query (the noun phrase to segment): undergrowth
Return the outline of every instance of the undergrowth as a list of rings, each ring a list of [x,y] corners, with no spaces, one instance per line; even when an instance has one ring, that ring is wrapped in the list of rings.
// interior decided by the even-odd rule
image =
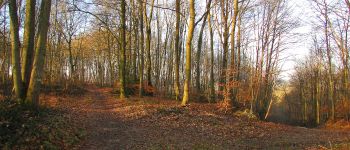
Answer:
[[[5,149],[65,149],[72,146],[78,142],[85,135],[84,130],[72,124],[73,120],[62,111],[45,108],[36,108],[27,106],[23,106],[11,100],[0,100],[0,148]]]
[[[80,86],[79,86],[72,84],[67,84],[67,86],[58,85],[58,84],[51,85],[47,85],[43,84],[41,90],[42,92],[47,94],[48,93],[53,93],[59,96],[69,95],[70,96],[80,96],[84,95],[87,91],[86,89]]]

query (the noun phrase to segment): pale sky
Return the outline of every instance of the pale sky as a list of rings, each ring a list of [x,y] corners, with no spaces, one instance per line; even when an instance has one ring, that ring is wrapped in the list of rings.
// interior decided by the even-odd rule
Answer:
[[[284,58],[282,63],[282,72],[280,76],[280,78],[287,80],[291,77],[290,76],[294,71],[295,64],[300,60],[304,59],[308,54],[311,42],[310,36],[309,36],[312,30],[311,19],[309,19],[314,17],[312,11],[310,0],[288,0],[289,5],[292,9],[292,16],[298,19],[299,19],[300,23],[300,27],[299,27],[295,29],[290,33],[295,34],[297,35],[292,37],[289,41],[294,43],[290,44],[287,49],[283,53],[281,57],[282,58]],[[201,7],[199,8],[205,8],[206,2],[205,0],[200,0],[198,5]],[[201,11],[196,13],[202,14],[202,9]]]
[[[299,18],[300,22],[300,27],[296,29],[291,33],[294,33],[298,35],[294,37],[296,39],[291,39],[291,41],[296,41],[296,43],[290,45],[282,57],[287,57],[286,62],[283,64],[281,78],[285,79],[289,79],[290,74],[294,72],[294,67],[297,62],[297,60],[304,59],[305,56],[309,53],[310,43],[310,37],[309,35],[312,29],[311,23],[309,19],[313,17],[311,11],[312,11],[309,0],[290,0],[289,3],[293,9],[293,16]]]

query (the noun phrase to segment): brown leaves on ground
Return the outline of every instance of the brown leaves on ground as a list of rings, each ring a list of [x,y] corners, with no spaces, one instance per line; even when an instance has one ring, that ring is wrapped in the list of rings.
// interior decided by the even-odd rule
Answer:
[[[116,95],[111,94],[112,89],[106,88],[90,88],[86,94],[82,97],[71,98],[73,97],[60,98],[59,102],[55,103],[55,107],[63,108],[69,111],[81,125],[86,127],[87,138],[74,148],[81,149],[314,149],[335,148],[350,148],[350,131],[342,131],[319,129],[310,129],[252,120],[219,110],[217,104],[202,104],[193,103],[184,108],[179,106],[179,102],[159,98],[147,97],[141,99],[132,97],[126,100],[119,100]]]
[[[83,131],[76,123],[74,119],[70,114],[59,110],[40,107],[39,108],[35,107],[21,105],[17,103],[13,100],[0,100],[0,149],[66,149],[71,147],[79,142],[81,137],[83,137]]]
[[[330,121],[325,124],[325,128],[330,129],[334,129],[341,130],[350,131],[350,122],[346,120],[342,119],[344,120],[332,121]]]

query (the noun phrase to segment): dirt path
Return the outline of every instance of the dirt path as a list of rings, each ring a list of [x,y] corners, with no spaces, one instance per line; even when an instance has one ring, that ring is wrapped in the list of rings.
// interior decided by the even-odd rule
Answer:
[[[67,102],[66,104],[70,112],[78,119],[82,120],[81,124],[86,126],[87,130],[87,136],[76,149],[181,149],[287,149],[321,149],[325,147],[331,148],[338,147],[340,143],[346,148],[350,149],[350,145],[345,143],[350,143],[350,132],[342,131],[332,131],[316,129],[309,129],[250,120],[221,113],[214,104],[192,104],[186,108],[180,108],[176,102],[168,100],[162,100],[154,98],[145,98],[141,99],[131,98],[127,101],[122,101],[117,99],[110,93],[111,89],[103,89],[91,88],[85,96],[74,100],[77,103]]]

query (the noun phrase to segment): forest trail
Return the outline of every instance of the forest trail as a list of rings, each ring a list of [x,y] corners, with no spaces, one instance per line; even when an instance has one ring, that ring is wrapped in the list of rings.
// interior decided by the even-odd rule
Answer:
[[[86,127],[86,138],[74,149],[183,149],[279,149],[283,148],[302,149],[322,149],[326,147],[331,148],[342,146],[346,148],[350,148],[350,132],[320,129],[309,129],[253,120],[224,113],[218,110],[217,104],[202,104],[193,103],[185,108],[180,108],[178,102],[156,98],[146,97],[142,99],[130,97],[127,101],[118,100],[111,92],[112,88],[88,88],[88,92],[81,97],[71,98],[63,98],[60,104],[72,114],[74,118],[81,120],[81,126]]]

